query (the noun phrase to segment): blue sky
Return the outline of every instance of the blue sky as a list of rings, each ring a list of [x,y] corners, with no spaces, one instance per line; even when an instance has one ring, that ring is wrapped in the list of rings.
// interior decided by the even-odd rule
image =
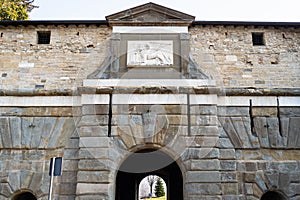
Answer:
[[[185,13],[196,16],[196,20],[213,21],[255,21],[300,22],[299,0],[149,0],[149,1],[143,0],[35,0],[34,4],[39,6],[39,8],[33,10],[30,14],[30,19],[33,20],[104,20],[105,16],[133,7],[150,2],[150,1]]]

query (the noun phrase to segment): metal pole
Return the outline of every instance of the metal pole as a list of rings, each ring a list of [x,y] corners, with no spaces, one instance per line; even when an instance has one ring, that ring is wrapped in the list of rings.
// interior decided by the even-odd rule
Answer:
[[[54,170],[55,162],[55,158],[53,158],[51,169],[50,184],[49,191],[48,200],[51,200],[52,198],[52,192],[53,184]]]

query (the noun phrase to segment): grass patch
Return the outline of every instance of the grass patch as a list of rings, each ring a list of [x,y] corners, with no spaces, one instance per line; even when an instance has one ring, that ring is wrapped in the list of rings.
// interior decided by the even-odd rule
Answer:
[[[155,200],[166,200],[166,196],[162,196],[164,197],[155,197],[143,199],[146,200],[152,200],[150,199]]]

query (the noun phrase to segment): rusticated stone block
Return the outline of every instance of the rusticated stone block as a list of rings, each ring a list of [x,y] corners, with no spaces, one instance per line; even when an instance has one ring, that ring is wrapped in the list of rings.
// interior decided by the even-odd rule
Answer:
[[[76,194],[76,184],[74,183],[60,183],[59,186],[59,195],[72,195]]]
[[[108,194],[96,194],[92,195],[84,195],[76,196],[75,200],[101,200],[99,199],[104,200],[108,200],[110,199]]]
[[[220,173],[217,171],[190,171],[192,172],[187,172],[186,177],[186,182],[189,183],[209,183],[220,182],[221,178]]]
[[[219,170],[220,168],[220,161],[218,160],[193,160],[191,163],[191,170],[202,170],[204,171],[213,170],[211,171],[215,170]]]
[[[203,105],[199,106],[191,105],[190,109],[190,113],[192,114],[201,115],[216,115],[217,113],[217,107],[215,106],[201,106]]]
[[[106,148],[82,148],[79,150],[79,154],[77,158],[82,159],[104,159],[109,158],[108,151],[110,150]]]
[[[69,169],[64,169],[61,177],[61,183],[75,183],[77,180],[77,171],[65,171]]]
[[[237,195],[238,193],[238,183],[222,183],[222,194],[225,195]]]
[[[219,107],[217,108],[218,112],[218,116],[228,116],[232,117],[237,116],[249,116],[249,107]]]
[[[216,126],[191,126],[191,135],[196,136],[218,136],[218,127]]]
[[[9,126],[9,118],[5,117],[1,117],[0,120],[0,135],[2,138],[2,140],[0,144],[0,147],[9,148],[13,147],[12,146],[12,142],[11,133]]]
[[[202,136],[197,136],[193,138],[193,140],[197,147],[217,147],[219,142],[219,138],[218,137]]]
[[[236,158],[235,149],[220,149],[220,159],[234,159]]]
[[[108,114],[108,112],[109,106],[107,105],[83,105],[82,108],[82,114],[85,115],[103,115]]]
[[[81,170],[87,171],[90,170],[103,171],[107,170],[114,169],[116,168],[116,164],[112,161],[108,160],[96,159],[91,159],[87,160],[87,159],[85,160],[80,160],[78,163],[78,169]]]
[[[210,184],[204,183],[189,183],[185,185],[186,191],[188,196],[189,195],[217,195],[222,194],[221,184],[213,183],[208,183]]]
[[[300,147],[300,140],[298,141],[300,118],[300,117],[292,117],[290,118],[289,127],[289,134],[288,143],[288,147]]]
[[[191,125],[209,126],[216,126],[218,122],[217,117],[218,116],[214,116],[198,115],[191,115]]]
[[[235,172],[221,172],[221,182],[228,182],[226,183],[231,182],[237,182],[237,173]]]
[[[220,163],[220,170],[225,171],[235,171],[236,169],[236,161],[234,160],[221,160]]]
[[[219,149],[217,148],[189,148],[188,150],[187,159],[203,159],[214,158],[218,158],[219,156]]]
[[[80,127],[79,134],[82,137],[96,137],[107,136],[108,134],[108,127],[104,125],[100,125],[102,126],[88,126]]]
[[[274,117],[275,116],[276,118],[277,114],[277,107],[255,107],[252,109],[252,113],[253,117],[259,116],[264,117],[272,117],[272,116]]]
[[[86,115],[82,117],[79,125],[82,126],[92,126],[107,125],[108,123],[108,115]]]
[[[78,182],[98,183],[104,183],[111,182],[111,176],[110,172],[106,171],[79,171],[78,174]]]
[[[93,147],[98,148],[108,148],[110,145],[110,139],[107,137],[80,137],[79,142],[79,147],[84,147],[89,148]]]
[[[1,183],[0,186],[0,194],[3,194],[1,195],[7,198],[10,197],[13,192],[12,190],[11,192],[11,188],[9,184],[10,183]]]
[[[109,184],[105,183],[78,183],[77,186],[76,190],[76,194],[80,195],[85,194],[92,194],[107,193],[109,188]]]

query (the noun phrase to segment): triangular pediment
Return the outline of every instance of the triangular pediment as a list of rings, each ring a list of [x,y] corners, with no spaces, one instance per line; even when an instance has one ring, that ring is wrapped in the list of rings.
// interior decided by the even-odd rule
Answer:
[[[129,26],[138,26],[142,25],[161,26],[173,25],[182,26],[188,26],[194,21],[195,17],[175,10],[150,2],[146,4],[125,10],[108,16],[106,18],[109,24],[112,26],[124,25]]]

